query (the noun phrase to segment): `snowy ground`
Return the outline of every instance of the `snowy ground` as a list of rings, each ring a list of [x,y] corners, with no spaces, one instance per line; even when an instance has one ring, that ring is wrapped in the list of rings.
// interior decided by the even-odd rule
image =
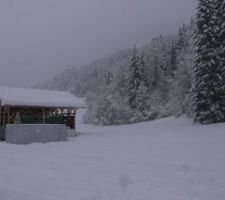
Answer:
[[[22,146],[12,145],[0,143],[0,199],[5,200],[225,200],[225,124],[221,124],[208,126],[194,126],[190,120],[183,117],[178,119],[170,118],[147,123],[142,123],[134,125],[113,127],[100,127],[88,126],[80,124],[78,128],[83,134],[66,142],[42,144],[34,144]]]

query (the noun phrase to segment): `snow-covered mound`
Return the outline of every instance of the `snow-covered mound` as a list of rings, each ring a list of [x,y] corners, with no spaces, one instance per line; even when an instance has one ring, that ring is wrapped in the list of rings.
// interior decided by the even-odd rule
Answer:
[[[81,125],[78,126],[79,132],[83,133],[79,137],[73,138],[66,142],[42,144],[34,144],[23,146],[9,145],[4,143],[0,143],[0,199],[3,200],[41,200],[137,200],[224,200],[225,198],[225,124],[210,125],[208,126],[193,125],[191,120],[184,118],[169,118],[147,123],[142,123],[133,125],[109,127],[100,127]]]

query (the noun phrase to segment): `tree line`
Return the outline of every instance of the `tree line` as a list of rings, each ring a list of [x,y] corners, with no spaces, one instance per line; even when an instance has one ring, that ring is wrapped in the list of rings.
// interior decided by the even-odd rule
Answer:
[[[67,90],[80,97],[85,97],[88,107],[88,111],[85,117],[84,122],[101,125],[107,125],[132,123],[171,116],[178,116],[185,114],[194,118],[194,121],[202,123],[212,123],[225,121],[225,11],[225,5],[224,0],[198,0],[198,5],[196,17],[191,19],[188,24],[183,24],[175,35],[160,35],[154,38],[142,48],[127,49],[106,58],[95,61],[83,67],[70,69],[39,87],[53,89]]]

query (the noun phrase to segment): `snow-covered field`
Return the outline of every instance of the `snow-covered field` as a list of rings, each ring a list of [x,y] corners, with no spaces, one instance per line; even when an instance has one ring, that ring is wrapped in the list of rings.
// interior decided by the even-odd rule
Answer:
[[[193,125],[191,121],[183,117],[178,119],[173,118],[169,118],[147,123],[142,123],[134,125],[107,127],[100,127],[90,126],[79,124],[78,129],[83,134],[66,142],[42,144],[34,144],[22,146],[12,145],[0,143],[0,200],[225,200],[225,124],[212,125],[206,126]]]

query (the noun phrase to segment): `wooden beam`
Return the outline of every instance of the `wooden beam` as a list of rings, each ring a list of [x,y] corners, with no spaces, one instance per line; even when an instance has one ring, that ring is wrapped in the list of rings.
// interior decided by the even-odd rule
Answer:
[[[86,107],[77,107],[63,106],[34,106],[30,105],[32,106],[24,105],[16,105],[6,104],[5,106],[13,107],[22,108],[47,108],[58,109],[56,108],[60,109],[64,109],[68,108],[72,109],[76,108],[74,109],[84,108],[88,108]]]

